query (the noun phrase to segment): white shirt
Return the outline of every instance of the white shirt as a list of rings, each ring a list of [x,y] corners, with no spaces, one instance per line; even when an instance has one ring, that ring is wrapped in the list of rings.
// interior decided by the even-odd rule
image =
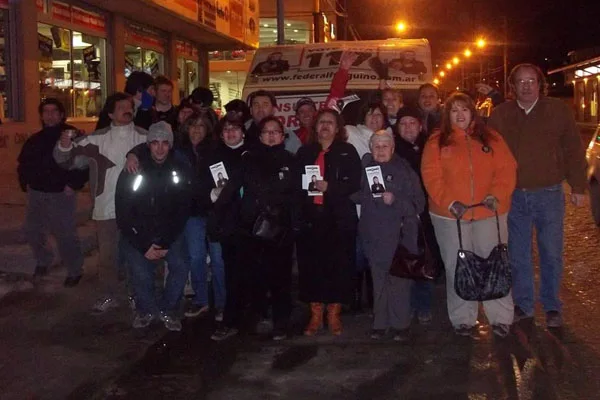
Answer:
[[[527,115],[530,113],[537,103],[539,99],[539,96],[529,108],[525,108],[522,104],[522,103],[517,100],[517,103],[520,108],[524,110],[525,114]]]

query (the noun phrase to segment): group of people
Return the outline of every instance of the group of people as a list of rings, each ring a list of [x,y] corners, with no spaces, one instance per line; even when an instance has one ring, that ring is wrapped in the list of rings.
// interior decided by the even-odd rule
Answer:
[[[441,104],[437,87],[425,83],[419,90],[418,104],[403,104],[401,92],[384,86],[378,99],[366,103],[358,125],[345,125],[339,111],[330,106],[343,96],[356,55],[344,52],[323,109],[306,96],[294,106],[299,128],[289,131],[275,115],[277,104],[274,94],[261,90],[251,94],[247,103],[236,99],[226,106],[227,114],[219,120],[211,109],[212,93],[200,87],[176,108],[169,102],[172,85],[168,80],[137,73],[129,78],[125,92],[109,95],[98,128],[92,135],[80,136],[65,123],[64,107],[54,99],[44,99],[39,108],[43,129],[27,141],[19,158],[19,177],[29,199],[27,219],[28,237],[37,259],[36,275],[44,275],[51,262],[44,233],[49,229],[57,239],[61,258],[68,270],[65,286],[75,286],[81,280],[83,259],[75,231],[74,191],[81,188],[89,175],[98,238],[99,272],[111,275],[103,281],[107,294],[94,305],[95,312],[104,312],[122,302],[130,293],[135,305],[134,328],[145,328],[158,318],[170,330],[182,329],[180,311],[185,285],[190,275],[194,296],[184,309],[186,318],[212,315],[219,324],[211,338],[221,341],[238,333],[245,315],[270,329],[273,339],[282,340],[290,334],[294,248],[298,269],[298,298],[310,307],[310,318],[302,332],[309,337],[318,334],[326,320],[330,334],[339,335],[344,331],[340,316],[344,304],[361,309],[365,285],[374,317],[371,336],[375,340],[389,334],[397,341],[407,340],[413,318],[422,324],[430,324],[434,282],[394,277],[388,272],[399,244],[416,255],[421,230],[439,271],[445,271],[448,315],[457,335],[471,335],[477,321],[478,303],[460,298],[453,287],[458,248],[486,257],[499,240],[508,243],[514,290],[503,298],[482,302],[494,334],[506,337],[514,320],[533,317],[535,301],[531,255],[532,229],[536,228],[541,264],[541,300],[550,328],[562,325],[559,291],[562,263],[563,179],[572,187],[571,201],[581,206],[586,185],[583,151],[572,113],[564,103],[545,96],[545,77],[539,68],[528,63],[514,67],[509,80],[515,98],[497,106],[487,122],[479,118],[473,98],[463,93],[453,93]],[[155,298],[155,268],[164,260],[168,272],[161,298]],[[366,174],[375,167],[380,173],[377,183]],[[212,293],[208,291],[209,256]],[[459,243],[457,222],[463,235]]]

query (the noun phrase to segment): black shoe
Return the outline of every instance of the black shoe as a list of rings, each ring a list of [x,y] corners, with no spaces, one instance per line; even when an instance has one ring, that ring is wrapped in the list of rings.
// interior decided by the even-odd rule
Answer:
[[[546,317],[547,327],[550,328],[558,328],[562,327],[563,323],[562,317],[559,311],[550,311],[546,313]]]
[[[65,287],[75,287],[80,281],[82,277],[82,275],[77,275],[79,276],[68,277],[65,279],[64,284]]]
[[[530,316],[525,313],[520,307],[515,305],[514,310],[513,324],[525,319],[529,318],[533,318],[533,316]]]
[[[36,266],[34,272],[34,277],[39,277],[47,275],[48,271],[48,267],[46,266]]]

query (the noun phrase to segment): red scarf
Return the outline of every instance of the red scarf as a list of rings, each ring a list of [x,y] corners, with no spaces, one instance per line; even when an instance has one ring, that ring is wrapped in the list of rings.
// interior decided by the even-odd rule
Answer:
[[[323,178],[324,178],[325,174],[325,154],[330,150],[328,149],[324,150],[321,150],[319,153],[315,162],[315,164],[319,166],[320,172]],[[324,203],[324,198],[323,194],[318,196],[314,196],[313,199],[314,204],[323,205]]]

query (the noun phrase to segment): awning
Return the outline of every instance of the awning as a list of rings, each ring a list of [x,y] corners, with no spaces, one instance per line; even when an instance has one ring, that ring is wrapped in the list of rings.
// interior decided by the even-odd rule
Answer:
[[[600,63],[600,56],[594,58],[582,61],[577,63],[571,64],[558,68],[548,71],[548,75],[560,72],[571,70],[581,69],[585,70],[586,68],[581,67],[597,67]],[[599,72],[594,72],[595,74]],[[590,74],[593,74],[591,71]]]
[[[180,15],[149,0],[86,0],[86,2],[104,10],[122,15],[131,20],[154,27],[166,32],[172,33],[181,38],[193,41],[203,48],[209,51],[216,50],[232,50],[237,49],[252,50],[254,48],[236,39],[219,32],[203,24]]]

